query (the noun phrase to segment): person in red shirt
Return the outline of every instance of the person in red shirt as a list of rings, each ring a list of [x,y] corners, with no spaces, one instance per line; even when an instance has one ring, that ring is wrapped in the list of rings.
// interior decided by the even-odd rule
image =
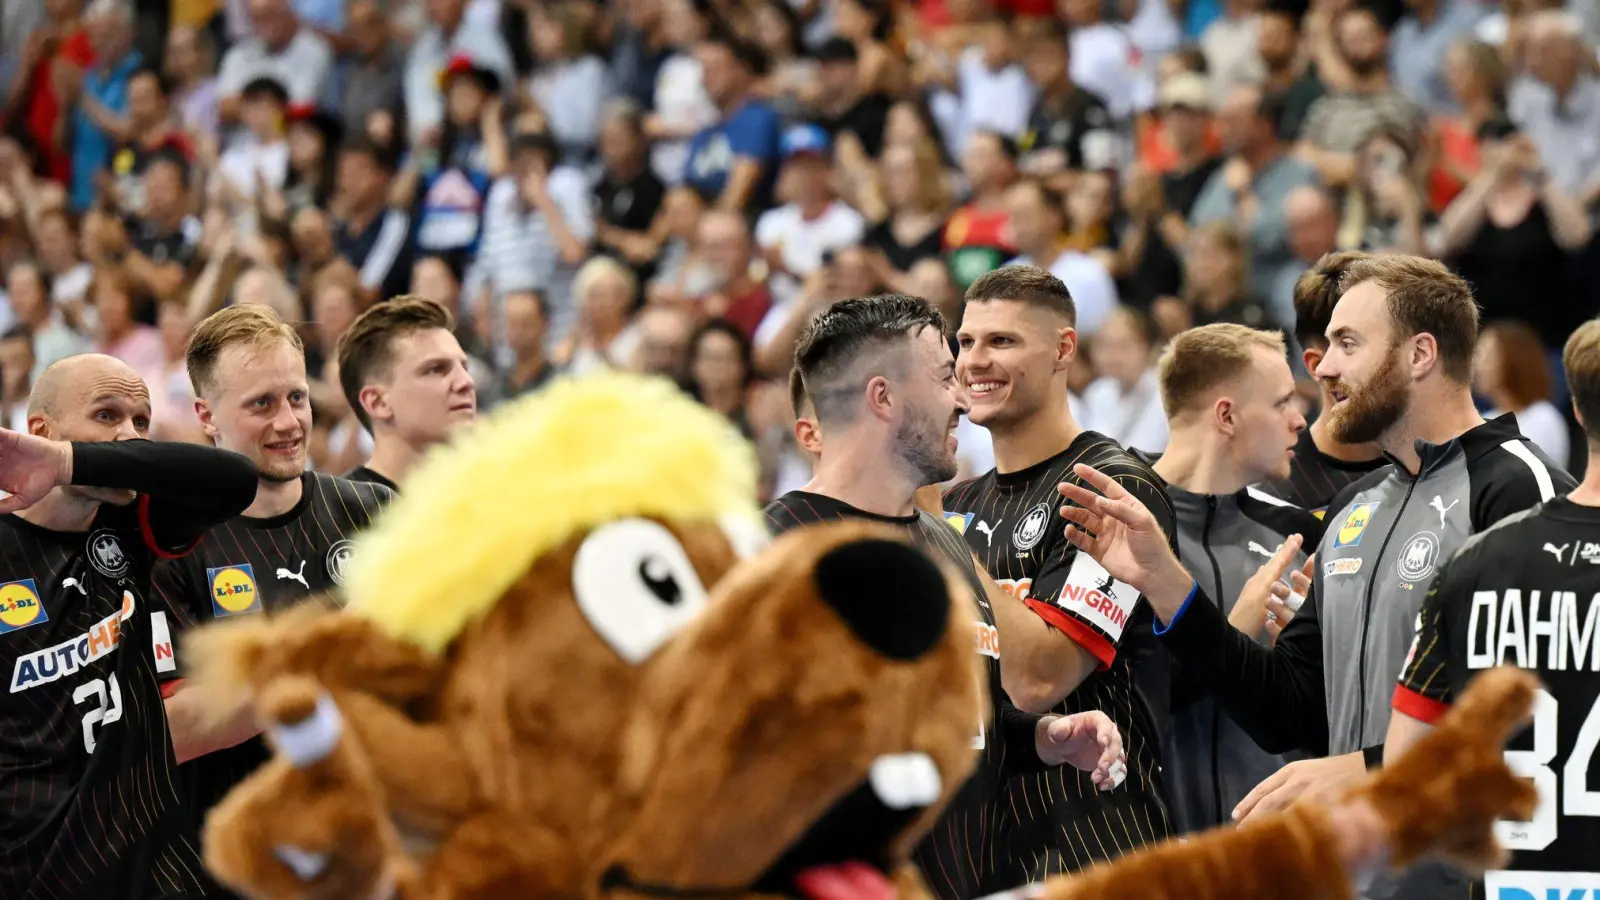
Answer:
[[[42,174],[51,179],[66,184],[70,174],[70,153],[65,138],[65,113],[75,102],[84,74],[94,64],[94,51],[79,19],[83,0],[44,0],[47,21],[28,39],[7,109],[16,110],[22,121],[22,130],[38,150]]]
[[[991,132],[979,131],[971,136],[962,162],[964,171],[972,187],[971,199],[951,216],[944,230],[944,247],[953,280],[962,291],[980,276],[998,267],[1016,255],[1005,200],[1006,191],[1017,178],[1018,149],[1011,139]]]

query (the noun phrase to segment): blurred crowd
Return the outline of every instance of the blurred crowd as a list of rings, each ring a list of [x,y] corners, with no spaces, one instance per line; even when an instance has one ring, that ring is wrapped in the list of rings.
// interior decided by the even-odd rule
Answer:
[[[1125,445],[1159,453],[1168,440],[1153,365],[1165,341],[1190,326],[1225,321],[1293,331],[1292,284],[1315,259],[1336,249],[1394,250],[1440,258],[1472,282],[1486,322],[1474,379],[1483,408],[1517,412],[1521,428],[1560,465],[1576,464],[1556,356],[1572,327],[1600,311],[1600,0],[1309,0],[273,0],[44,0],[0,5],[0,268],[0,397],[7,426],[20,428],[31,379],[54,360],[92,348],[121,358],[144,376],[153,393],[156,437],[200,441],[182,350],[195,323],[225,304],[263,303],[303,326],[316,425],[312,464],[339,474],[364,462],[372,443],[339,391],[333,346],[363,308],[402,293],[432,298],[452,313],[485,409],[563,374],[613,365],[666,375],[736,423],[760,447],[770,493],[802,485],[810,463],[793,445],[787,380],[794,341],[810,316],[835,300],[892,289],[928,298],[958,323],[962,290],[982,273],[1017,260],[1045,266],[1071,288],[1085,345],[1072,384],[1077,420]],[[981,428],[961,428],[964,475],[992,466]]]

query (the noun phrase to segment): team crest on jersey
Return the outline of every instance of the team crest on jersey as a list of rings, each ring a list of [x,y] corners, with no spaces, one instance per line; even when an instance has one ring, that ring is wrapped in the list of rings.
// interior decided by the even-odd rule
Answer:
[[[346,575],[346,570],[354,550],[354,544],[349,540],[339,540],[331,547],[326,555],[325,566],[328,576],[337,585],[343,585]]]
[[[944,515],[945,522],[959,533],[964,535],[967,528],[971,523],[975,515],[974,513],[945,512]]]
[[[10,633],[49,620],[38,593],[35,581],[31,578],[0,584],[0,634]]]
[[[210,586],[214,612],[218,618],[261,611],[259,590],[250,564],[218,566],[207,570],[207,581]]]
[[[1013,531],[1012,542],[1015,549],[1019,552],[1029,551],[1042,540],[1048,528],[1050,519],[1050,508],[1046,503],[1040,503],[1030,509],[1018,522]]]
[[[88,539],[87,554],[91,565],[106,578],[119,579],[126,575],[130,566],[116,533],[108,529],[101,529],[91,534]]]
[[[1358,546],[1375,511],[1381,505],[1381,501],[1358,504],[1351,508],[1336,533],[1333,548],[1337,549]]]
[[[1433,574],[1439,554],[1440,546],[1439,539],[1433,532],[1423,531],[1412,536],[1402,548],[1397,561],[1397,569],[1400,576],[1405,582],[1415,582],[1425,580]]]

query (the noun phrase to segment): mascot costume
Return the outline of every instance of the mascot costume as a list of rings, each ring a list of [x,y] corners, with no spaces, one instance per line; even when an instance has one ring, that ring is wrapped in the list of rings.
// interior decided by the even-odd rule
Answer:
[[[276,755],[210,813],[203,836],[206,865],[239,894],[263,900],[513,900],[806,897],[822,900],[921,900],[927,893],[907,859],[973,768],[970,719],[986,705],[960,578],[879,526],[844,522],[798,530],[762,549],[752,454],[730,425],[661,381],[609,374],[557,384],[494,415],[463,444],[435,453],[358,549],[345,584],[347,605],[203,628],[189,644],[195,682],[216,699],[219,719],[248,702],[264,723]],[[1304,804],[1262,823],[1162,846],[1030,890],[1054,900],[1124,897],[1183,900],[1349,897],[1353,877],[1437,853],[1478,869],[1499,860],[1491,822],[1531,815],[1534,789],[1504,767],[1503,742],[1531,708],[1533,679],[1518,672],[1486,674],[1415,750],[1329,807]]]

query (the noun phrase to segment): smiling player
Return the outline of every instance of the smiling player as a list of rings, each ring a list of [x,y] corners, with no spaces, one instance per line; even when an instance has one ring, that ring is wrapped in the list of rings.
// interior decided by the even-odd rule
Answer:
[[[1111,715],[1124,735],[1128,764],[1127,782],[1113,792],[1093,791],[1077,773],[1060,768],[1020,777],[1010,784],[1014,808],[1042,811],[1023,827],[1032,832],[1032,847],[1013,856],[1017,881],[1078,869],[1167,837],[1170,828],[1157,783],[1161,711],[1151,709],[1150,699],[1164,707],[1168,675],[1150,635],[1150,615],[1133,588],[1109,578],[1100,566],[1066,542],[1057,523],[1058,483],[1071,477],[1074,463],[1097,465],[1138,496],[1172,529],[1171,505],[1152,470],[1105,436],[1080,428],[1067,408],[1067,378],[1077,350],[1076,309],[1065,284],[1045,270],[1017,264],[982,275],[969,287],[958,339],[957,378],[968,396],[970,421],[990,429],[997,468],[945,493],[945,513],[963,523],[966,542],[1007,594],[991,601],[1002,644],[1001,673],[1007,694],[1022,710],[1070,713],[1099,709]],[[1150,679],[1135,690],[1136,666]]]

